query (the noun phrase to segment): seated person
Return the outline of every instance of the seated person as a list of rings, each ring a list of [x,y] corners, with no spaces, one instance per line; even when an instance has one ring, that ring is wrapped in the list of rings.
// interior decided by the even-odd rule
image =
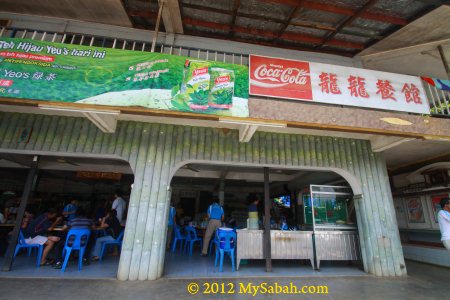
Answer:
[[[54,226],[59,220],[57,217],[57,212],[53,209],[49,209],[49,211],[40,215],[35,219],[31,222],[27,229],[23,231],[24,236],[26,244],[36,244],[45,245],[42,256],[40,264],[43,265],[50,265],[52,261],[47,261],[47,256],[51,249],[53,248],[54,244],[60,241],[60,238],[55,236],[46,236],[48,230]]]
[[[0,210],[0,224],[4,224],[6,221],[5,217],[4,216],[1,212]]]
[[[101,251],[102,245],[103,242],[115,240],[119,235],[121,231],[121,228],[120,223],[117,218],[117,214],[116,210],[112,209],[108,215],[102,219],[100,227],[107,229],[111,229],[108,231],[112,234],[110,235],[104,236],[97,239],[92,255],[92,260],[95,261],[99,260],[99,256]]]
[[[26,230],[32,221],[34,217],[33,213],[28,210],[26,210],[23,217],[21,227],[22,229]]]
[[[82,207],[79,207],[76,212],[76,216],[65,225],[63,226],[62,230],[67,231],[71,229],[94,229],[94,224],[93,220],[89,219],[85,211]],[[56,269],[62,269],[62,251],[66,243],[66,239],[62,239],[55,245],[53,254],[56,262],[53,266]],[[93,242],[93,235],[91,234],[89,239],[87,243],[83,259],[83,263],[89,264],[89,254],[91,250]]]

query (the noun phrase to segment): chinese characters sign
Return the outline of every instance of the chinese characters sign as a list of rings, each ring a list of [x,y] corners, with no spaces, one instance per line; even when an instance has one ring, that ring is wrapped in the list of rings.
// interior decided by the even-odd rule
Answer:
[[[264,96],[317,102],[340,105],[345,105],[417,113],[429,114],[429,105],[419,77],[362,69],[323,64],[257,56],[251,55],[250,60],[250,94]]]
[[[157,53],[93,47],[78,45],[53,43],[26,39],[0,38],[0,97],[91,104],[117,106],[136,106],[146,108],[210,114],[225,116],[248,117],[248,66],[209,61],[193,61],[186,57]],[[225,73],[227,81],[218,83],[216,79]],[[203,69],[201,82],[196,74]]]

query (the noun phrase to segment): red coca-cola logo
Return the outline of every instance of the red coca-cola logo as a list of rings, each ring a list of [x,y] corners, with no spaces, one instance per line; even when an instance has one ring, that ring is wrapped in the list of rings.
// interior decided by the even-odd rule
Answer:
[[[312,95],[310,71],[310,67],[308,62],[290,60],[250,55],[250,94],[272,97],[307,100],[312,100]]]
[[[216,84],[225,83],[230,82],[230,76],[220,76],[216,78],[214,82]]]
[[[254,77],[259,80],[266,80],[283,83],[290,84],[296,84],[303,85],[307,84],[309,76],[309,72],[305,69],[293,68],[283,68],[280,66],[276,66],[263,64],[255,69],[254,73]]]
[[[197,76],[207,74],[208,72],[208,67],[204,67],[204,68],[195,69],[192,74],[193,76]]]

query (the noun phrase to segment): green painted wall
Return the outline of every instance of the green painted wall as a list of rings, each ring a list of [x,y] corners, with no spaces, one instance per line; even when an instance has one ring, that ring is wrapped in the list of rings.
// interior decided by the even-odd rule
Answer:
[[[170,177],[184,161],[206,161],[225,163],[287,167],[331,169],[341,173],[352,185],[357,194],[356,206],[364,267],[367,272],[380,276],[406,276],[406,271],[385,164],[380,154],[372,153],[369,141],[337,138],[257,132],[249,143],[238,143],[238,131],[230,131],[226,134],[217,129],[123,121],[119,122],[115,134],[104,134],[86,119],[78,118],[0,112],[0,152],[21,151],[31,154],[44,154],[49,152],[79,156],[92,155],[122,158],[129,162],[135,173],[135,180],[130,201],[123,247],[117,277],[122,280],[153,280],[162,276],[165,250],[165,239],[168,210]],[[18,129],[24,127],[33,128],[32,136],[27,144],[17,142]]]

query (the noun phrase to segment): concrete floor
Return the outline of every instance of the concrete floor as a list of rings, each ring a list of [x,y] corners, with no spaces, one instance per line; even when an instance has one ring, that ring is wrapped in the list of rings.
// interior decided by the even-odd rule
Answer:
[[[408,261],[407,265],[409,276],[405,278],[378,278],[371,276],[348,276],[328,277],[270,278],[213,279],[163,279],[155,281],[145,281],[121,282],[116,280],[70,279],[32,279],[4,278],[0,279],[0,299],[31,299],[35,300],[42,299],[106,299],[110,300],[117,299],[255,299],[343,299],[347,300],[358,299],[370,300],[375,299],[403,299],[407,300],[448,299],[448,284],[450,280],[450,269],[432,266]],[[205,282],[215,282],[235,285],[251,283],[256,284],[263,282],[285,284],[292,282],[297,285],[327,285],[329,289],[329,295],[273,295],[267,294],[254,296],[246,294],[218,295],[190,295],[186,288],[191,281],[203,286]]]
[[[362,269],[358,262],[353,262],[351,266],[346,262],[321,262],[321,272],[313,270],[309,261],[305,260],[272,260],[273,271],[270,273],[265,272],[265,260],[248,260],[246,264],[241,263],[239,270],[232,273],[230,257],[224,256],[223,272],[219,272],[219,267],[214,267],[214,255],[207,257],[201,257],[198,250],[191,256],[177,252],[166,252],[164,272],[164,276],[171,279],[196,278],[226,278],[249,277],[259,277],[263,278],[276,276],[287,277],[312,277],[335,276],[369,276]]]
[[[70,260],[65,272],[55,269],[50,266],[43,266],[39,268],[35,266],[36,260],[36,255],[32,255],[29,257],[23,254],[17,256],[12,266],[12,270],[9,272],[0,272],[0,279],[6,277],[29,278],[73,278],[88,279],[86,278],[95,279],[109,279],[107,278],[115,279],[117,276],[117,272],[119,260],[119,257],[114,257],[106,255],[102,262],[93,262],[89,265],[85,265],[79,272],[77,265],[77,260]],[[0,266],[2,266],[4,258],[0,258]]]

